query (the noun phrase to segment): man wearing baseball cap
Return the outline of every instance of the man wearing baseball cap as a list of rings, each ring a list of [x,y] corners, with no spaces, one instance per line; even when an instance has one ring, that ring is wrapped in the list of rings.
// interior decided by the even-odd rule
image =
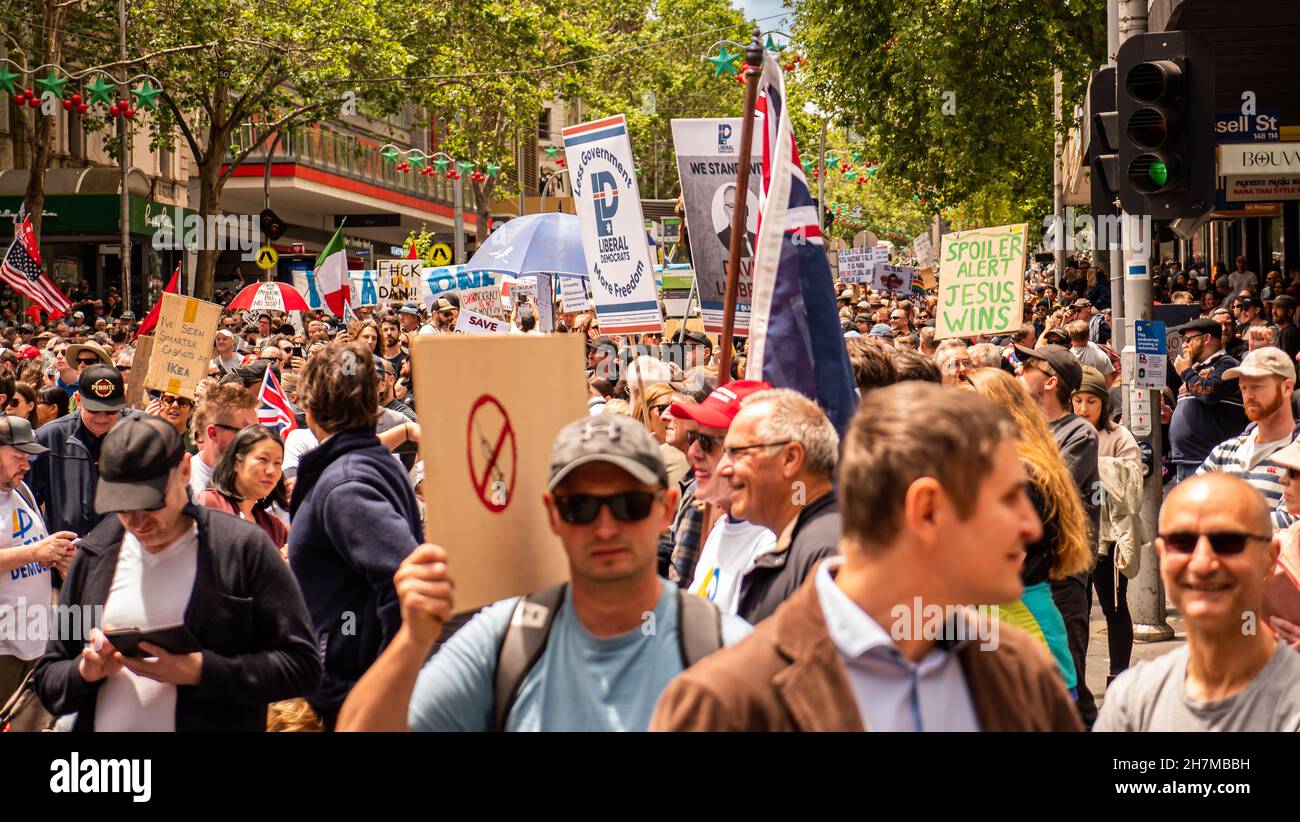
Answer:
[[[1200,318],[1169,329],[1182,337],[1182,351],[1171,363],[1182,382],[1169,428],[1171,456],[1179,482],[1194,474],[1216,445],[1241,433],[1247,422],[1237,381],[1226,377],[1227,372],[1239,365],[1239,361],[1223,349],[1225,342],[1233,338],[1215,318]]]
[[[554,439],[547,490],[542,496],[552,532],[558,537],[568,557],[570,581],[523,597],[505,598],[479,612],[430,659],[429,653],[455,607],[445,549],[423,543],[403,562],[394,578],[401,605],[402,623],[395,638],[351,691],[338,718],[338,730],[646,730],[656,699],[670,680],[688,665],[749,633],[745,623],[682,591],[656,573],[656,539],[676,508],[677,491],[670,489],[658,444],[641,423],[621,415],[586,416],[563,427]],[[521,555],[530,548],[520,542]]]
[[[1223,372],[1224,380],[1237,380],[1248,425],[1242,433],[1217,445],[1197,470],[1197,474],[1217,471],[1240,477],[1263,494],[1270,510],[1273,528],[1288,527],[1295,519],[1282,505],[1286,467],[1272,459],[1273,455],[1291,444],[1296,439],[1296,422],[1291,403],[1296,377],[1295,363],[1280,349],[1269,346],[1249,352],[1240,364]]]
[[[1273,298],[1271,307],[1273,321],[1277,328],[1275,336],[1275,344],[1286,353],[1289,358],[1294,362],[1300,353],[1300,329],[1294,324],[1294,316],[1297,303],[1294,298],[1287,294],[1281,294]]]
[[[49,450],[32,461],[29,484],[38,502],[43,506],[47,525],[54,531],[66,530],[85,535],[98,525],[103,516],[95,508],[101,444],[108,432],[126,416],[137,413],[126,408],[124,379],[118,369],[110,365],[89,365],[80,374],[80,404],[76,411],[42,426],[36,433],[36,441]]]
[[[1092,549],[1095,555],[1100,512],[1096,491],[1100,487],[1098,438],[1096,428],[1086,420],[1072,413],[1072,396],[1083,383],[1083,367],[1071,351],[1059,345],[1047,344],[1031,349],[1017,345],[1015,350],[1020,362],[1017,379],[1036,402],[1045,418],[1078,491],[1093,534]],[[1077,705],[1085,726],[1091,726],[1096,716],[1096,704],[1084,678],[1090,628],[1089,574],[1084,574],[1050,582],[1053,598],[1066,624],[1067,636],[1077,675]]]
[[[82,540],[59,602],[87,613],[102,609],[102,626],[130,627],[158,638],[139,642],[139,656],[117,647],[100,627],[91,628],[88,645],[81,637],[69,636],[51,641],[35,672],[36,692],[53,715],[77,714],[75,731],[265,731],[267,704],[312,693],[320,679],[321,662],[306,607],[291,573],[260,526],[192,503],[189,494],[190,459],[175,428],[156,416],[132,416],[114,428],[103,440],[95,509],[107,519]]]

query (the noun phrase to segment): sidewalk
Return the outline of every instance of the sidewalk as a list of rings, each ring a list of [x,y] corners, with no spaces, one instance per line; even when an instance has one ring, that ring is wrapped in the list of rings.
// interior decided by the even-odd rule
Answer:
[[[1103,704],[1106,681],[1109,670],[1109,658],[1106,623],[1099,605],[1095,601],[1091,615],[1090,634],[1086,665],[1086,680],[1099,708]],[[1167,603],[1167,623],[1176,630],[1174,639],[1162,642],[1148,643],[1134,642],[1130,667],[1142,661],[1151,660],[1181,646],[1185,641],[1185,629],[1180,615],[1172,605]]]

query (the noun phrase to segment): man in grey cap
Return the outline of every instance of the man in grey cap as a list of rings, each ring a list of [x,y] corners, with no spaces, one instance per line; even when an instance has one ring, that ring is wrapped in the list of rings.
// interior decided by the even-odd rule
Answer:
[[[1197,470],[1197,474],[1217,471],[1240,477],[1261,492],[1268,504],[1274,529],[1286,528],[1295,520],[1283,503],[1283,477],[1288,468],[1272,460],[1272,455],[1293,442],[1296,436],[1296,422],[1291,403],[1296,379],[1295,363],[1281,349],[1269,346],[1249,352],[1240,364],[1223,372],[1223,380],[1236,379],[1248,424],[1242,433],[1217,445]]]
[[[338,721],[339,730],[646,730],[657,696],[675,675],[702,656],[749,633],[746,623],[683,591],[657,575],[657,537],[670,523],[677,505],[678,489],[669,487],[659,447],[642,424],[621,415],[606,414],[577,420],[563,427],[554,440],[547,491],[543,497],[551,529],[560,539],[568,557],[571,581],[526,596],[504,599],[480,611],[430,659],[429,652],[453,610],[453,588],[444,548],[424,543],[403,562],[394,579],[401,604],[402,625],[394,640],[348,695]]]
[[[460,301],[457,294],[447,294],[436,298],[433,309],[433,318],[434,324],[421,327],[420,334],[431,333],[453,333],[459,318],[460,308]]]

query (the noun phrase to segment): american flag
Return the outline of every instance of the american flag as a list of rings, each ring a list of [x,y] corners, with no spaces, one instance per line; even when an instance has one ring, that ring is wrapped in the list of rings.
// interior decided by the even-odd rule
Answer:
[[[784,77],[773,55],[766,50],[755,127],[762,130],[762,177],[757,248],[752,269],[753,293],[746,378],[796,390],[817,401],[834,425],[842,434],[857,407],[856,387],[840,327],[835,288],[815,206],[800,161],[787,106]]]
[[[268,365],[259,394],[259,404],[257,415],[259,423],[277,432],[281,437],[298,428],[296,418],[275,374],[272,367]]]
[[[52,321],[66,314],[71,302],[42,271],[39,250],[35,241],[29,216],[22,216],[21,221],[15,223],[15,237],[0,264],[0,278],[14,290],[26,296],[48,313]]]

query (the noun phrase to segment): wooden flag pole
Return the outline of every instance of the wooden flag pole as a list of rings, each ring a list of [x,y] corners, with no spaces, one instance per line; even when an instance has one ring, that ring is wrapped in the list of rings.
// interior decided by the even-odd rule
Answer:
[[[746,51],[746,88],[742,122],[735,206],[729,246],[729,256],[724,298],[723,323],[720,341],[721,353],[718,362],[718,384],[722,385],[730,381],[735,315],[742,249],[746,235],[747,215],[747,203],[755,113],[764,48],[760,40],[760,32],[756,27]]]

